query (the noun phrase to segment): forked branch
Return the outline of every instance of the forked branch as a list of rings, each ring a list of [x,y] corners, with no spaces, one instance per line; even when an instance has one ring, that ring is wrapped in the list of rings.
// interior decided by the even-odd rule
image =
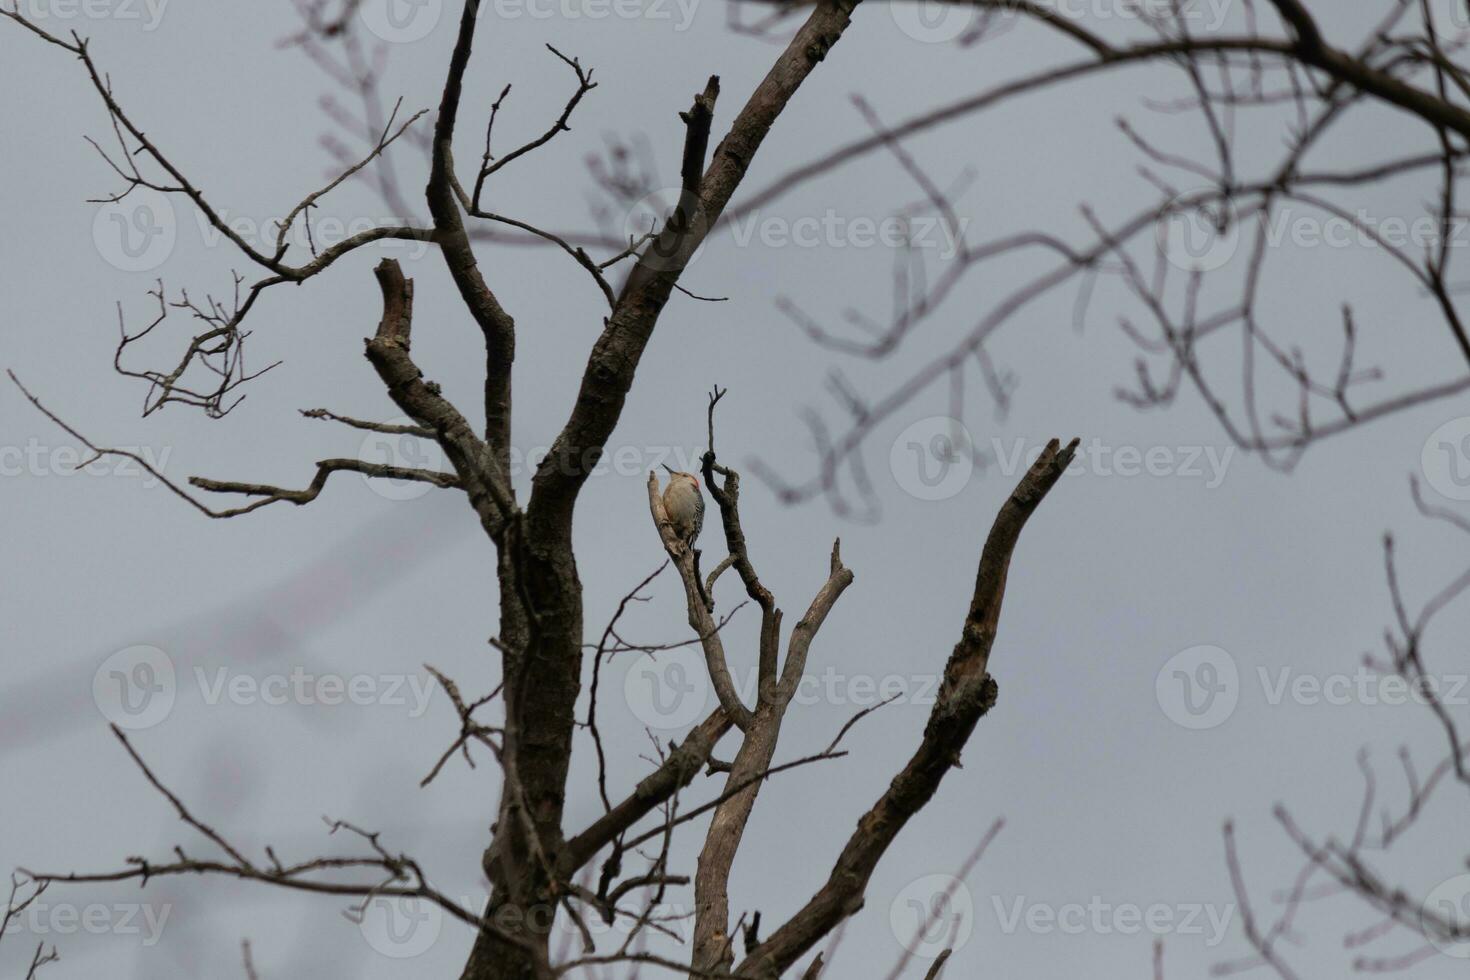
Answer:
[[[1005,589],[1008,567],[1023,526],[1072,461],[1077,439],[1063,447],[1053,439],[1003,504],[982,551],[974,591],[959,639],[946,666],[944,679],[918,749],[873,807],[862,817],[835,864],[827,880],[810,901],[743,960],[736,973],[765,980],[779,976],[844,919],[861,908],[867,883],[876,865],[908,820],[930,801],[944,776],[958,763],[959,755],[980,717],[994,704],[997,689],[987,670]]]

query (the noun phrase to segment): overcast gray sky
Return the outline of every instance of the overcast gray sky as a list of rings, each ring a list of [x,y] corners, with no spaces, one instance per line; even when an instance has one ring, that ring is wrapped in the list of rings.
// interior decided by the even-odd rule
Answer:
[[[1466,400],[1432,403],[1320,445],[1288,477],[1234,451],[1198,398],[1142,414],[1113,397],[1132,377],[1133,348],[1114,325],[1128,300],[1105,285],[1078,333],[1070,291],[1045,298],[997,334],[989,353],[1020,381],[1009,416],[998,420],[974,376],[964,426],[993,462],[931,487],[912,457],[949,408],[942,386],[899,411],[868,442],[878,520],[843,520],[820,500],[788,508],[751,475],[742,502],[754,560],[788,612],[803,608],[822,581],[833,536],[857,576],[812,649],[809,691],[787,720],[779,760],[819,750],[852,714],[889,692],[902,696],[849,734],[850,757],[775,778],[763,791],[732,884],[732,907],[779,923],[824,880],[838,846],[917,743],[937,675],[957,637],[984,534],[1016,475],[1008,461],[1057,435],[1083,438],[1084,462],[1056,488],[1020,541],[992,665],[1002,693],[955,771],[881,864],[830,975],[881,977],[902,953],[914,920],[997,817],[1007,825],[955,896],[952,977],[1147,977],[1154,933],[1163,936],[1168,977],[1195,977],[1247,951],[1224,860],[1221,822],[1235,819],[1251,892],[1262,916],[1300,863],[1270,814],[1280,801],[1315,835],[1350,835],[1362,786],[1354,754],[1369,745],[1391,805],[1404,802],[1394,754],[1408,744],[1425,771],[1443,754],[1442,736],[1423,706],[1379,704],[1372,684],[1341,699],[1290,693],[1289,683],[1351,677],[1390,620],[1380,537],[1398,534],[1407,593],[1419,601],[1459,571],[1464,547],[1416,515],[1407,488],[1433,432],[1470,414]],[[0,865],[51,871],[118,868],[128,855],[205,854],[106,730],[120,710],[114,671],[170,688],[136,722],[133,743],[172,789],[242,846],[300,858],[334,847],[321,815],[353,821],[419,858],[444,891],[474,904],[499,779],[492,761],[453,762],[427,790],[417,784],[458,730],[451,706],[420,665],[430,662],[476,694],[498,682],[491,546],[455,492],[371,486],[343,473],[314,504],[210,522],[138,471],[71,472],[78,446],[6,383],[0,389],[4,543],[0,612],[6,625],[0,719]],[[417,282],[415,357],[466,408],[479,388],[477,338],[437,257],[403,243],[360,252],[300,288],[271,290],[251,315],[253,364],[282,360],[223,421],[174,407],[142,420],[142,388],[111,371],[119,305],[132,330],[148,322],[153,284],[224,296],[244,261],[180,200],[144,216],[166,235],[130,252],[116,222],[139,217],[86,202],[118,186],[82,135],[107,136],[106,114],[74,58],[0,23],[4,325],[0,357],[51,409],[100,444],[138,448],[167,473],[305,486],[317,458],[384,453],[361,433],[297,414],[312,406],[377,420],[398,415],[360,351],[380,312],[370,266],[391,254]],[[879,153],[796,189],[708,245],[682,281],[717,304],[676,296],[662,320],[612,444],[614,464],[584,492],[575,525],[590,630],[662,559],[643,493],[647,468],[703,451],[705,391],[721,383],[720,452],[735,465],[759,458],[795,480],[811,475],[817,458],[798,413],[809,406],[841,419],[822,379],[838,363],[861,391],[877,393],[958,340],[999,293],[1041,266],[1017,260],[974,275],[890,360],[872,364],[817,349],[774,306],[781,295],[834,325],[846,306],[887,317],[893,249],[861,233],[919,195],[892,158]],[[546,42],[594,67],[597,82],[565,134],[491,185],[493,206],[551,227],[588,227],[593,194],[583,158],[642,133],[666,183],[676,179],[682,109],[711,72],[722,76],[718,132],[780,49],[728,30],[723,0],[501,0],[482,24],[469,77],[461,161],[474,161],[488,104],[514,82],[496,129],[502,147],[540,134],[570,92],[571,77]],[[45,27],[88,34],[121,102],[245,233],[267,226],[332,171],[321,96],[353,102],[284,38],[299,25],[287,3],[20,0]],[[239,941],[251,939],[260,976],[457,976],[473,936],[458,923],[431,921],[395,943],[381,922],[349,923],[340,902],[221,880],[53,890],[0,953],[12,973],[41,938],[62,952],[43,977],[241,977]],[[911,149],[945,187],[975,168],[956,205],[975,241],[1032,228],[1081,235],[1080,202],[1115,221],[1152,199],[1113,117],[1125,112],[1163,141],[1198,151],[1207,137],[1196,118],[1148,115],[1140,100],[1181,94],[1179,74],[1150,67],[1020,99],[916,139]],[[889,121],[1077,52],[1024,24],[979,47],[954,44],[952,25],[873,3],[801,91],[755,160],[748,190],[868,130],[847,97],[859,92]],[[1446,330],[1420,294],[1371,246],[1299,246],[1274,248],[1263,297],[1319,367],[1335,364],[1339,305],[1354,303],[1366,361],[1385,365],[1382,392],[1464,373]],[[558,251],[484,248],[485,274],[518,323],[516,446],[532,456],[563,422],[603,312],[596,287]],[[645,725],[676,739],[713,697],[679,659],[655,666],[622,656],[608,669],[600,705],[616,789],[647,771]],[[411,111],[435,105],[458,10],[451,0],[393,7],[371,0],[363,37],[386,36],[385,92]],[[1464,829],[1453,786],[1383,870],[1421,896],[1463,869],[1444,835]],[[1350,898],[1309,903],[1288,957],[1309,978],[1347,973],[1343,935],[1376,919]],[[1331,159],[1359,163],[1422,144],[1428,134],[1377,110],[1335,136]],[[664,577],[627,627],[642,640],[685,637],[675,579]],[[367,187],[349,183],[322,203],[319,220],[404,220]],[[1432,188],[1405,180],[1357,198],[1377,218],[1419,216]],[[1464,611],[1451,611],[1433,634],[1431,671],[1463,678]],[[1177,672],[1202,680],[1201,665],[1236,671],[1214,713],[1191,714]],[[577,743],[568,824],[598,813],[589,741]],[[1277,124],[1240,128],[1243,158],[1266,166],[1282,145]],[[753,669],[754,615],[730,625],[737,677]],[[1110,35],[1138,29],[1110,0],[1077,3]],[[415,206],[426,168],[408,145],[393,159]],[[1430,465],[1429,496],[1464,513],[1455,481]],[[1424,979],[1462,974],[1463,959],[1439,954],[1413,968]],[[175,313],[148,354],[171,357],[188,324]],[[1239,22],[1239,3],[1200,5],[1204,25]],[[1379,15],[1367,10],[1331,13],[1344,39]],[[1418,945],[1401,929],[1366,951],[1389,957]],[[677,855],[691,871],[699,835],[687,833]]]

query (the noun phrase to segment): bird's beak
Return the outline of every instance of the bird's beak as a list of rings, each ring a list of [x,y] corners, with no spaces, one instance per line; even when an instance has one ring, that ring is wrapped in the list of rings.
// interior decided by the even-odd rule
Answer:
[[[666,464],[659,464],[672,476],[676,473]]]

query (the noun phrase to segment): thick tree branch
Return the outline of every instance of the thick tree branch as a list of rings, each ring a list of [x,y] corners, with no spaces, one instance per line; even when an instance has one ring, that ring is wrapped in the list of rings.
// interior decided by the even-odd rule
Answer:
[[[189,484],[204,490],[220,493],[234,493],[265,498],[241,509],[240,514],[280,501],[287,501],[299,506],[309,503],[317,498],[332,473],[340,471],[357,472],[369,477],[424,482],[442,488],[462,488],[462,482],[456,474],[366,462],[358,459],[334,458],[318,461],[316,474],[309,486],[301,490],[293,490],[262,484],[217,480],[200,477],[190,477]]]
[[[713,603],[713,585],[716,577],[726,564],[734,566],[745,586],[749,598],[757,603],[762,612],[758,656],[758,700],[769,700],[774,697],[777,681],[777,669],[782,613],[776,606],[774,597],[761,582],[749,557],[748,547],[739,515],[740,478],[738,472],[719,465],[716,460],[714,433],[714,415],[716,406],[729,389],[720,389],[717,384],[710,394],[707,414],[708,448],[702,460],[702,470],[707,486],[719,509],[729,557],[711,575],[706,591],[707,598]]]
[[[456,191],[452,146],[465,72],[469,63],[480,0],[465,0],[456,41],[451,57],[433,135],[430,177],[425,194],[435,227],[435,233],[449,272],[466,306],[482,332],[486,348],[485,407],[485,440],[491,451],[490,458],[500,480],[509,488],[509,458],[511,419],[511,379],[515,348],[514,321],[484,281],[464,226]]]
[[[386,258],[374,269],[384,298],[384,313],[375,335],[365,341],[365,354],[387,387],[389,395],[402,410],[423,427],[430,429],[450,460],[487,532],[498,540],[507,521],[516,513],[513,499],[497,468],[490,464],[490,453],[455,407],[442,394],[437,384],[426,381],[410,356],[413,292],[413,281],[405,278],[397,262]]]
[[[729,879],[762,783],[760,775],[770,769],[787,709],[791,704],[804,671],[810,645],[830,609],[853,579],[853,573],[842,565],[838,546],[833,544],[829,578],[813,600],[808,611],[792,632],[781,682],[774,681],[774,657],[772,653],[771,680],[767,683],[762,663],[762,695],[744,739],[726,778],[726,785],[736,790],[716,808],[700,855],[695,882],[695,919],[691,976],[729,968],[733,962],[733,940],[729,930]],[[849,728],[864,712],[843,728],[827,751],[831,752]],[[777,610],[772,642],[779,643],[779,614]],[[762,658],[764,662],[766,637],[762,630]]]
[[[839,547],[834,543],[828,581],[813,600],[809,610],[793,631],[781,680],[776,679],[782,615],[771,593],[760,581],[749,558],[738,509],[739,474],[717,464],[714,448],[714,410],[725,392],[717,387],[710,393],[707,419],[709,446],[703,460],[703,473],[720,509],[731,563],[736,567],[750,595],[763,609],[758,658],[759,691],[755,710],[747,725],[741,726],[745,736],[726,777],[726,785],[734,790],[717,805],[701,851],[695,883],[695,918],[691,964],[691,977],[728,970],[734,961],[734,941],[729,929],[729,878],[762,782],[760,775],[770,770],[784,717],[804,673],[809,646],[831,608],[852,580],[852,572],[841,564]],[[699,585],[690,559],[686,588],[692,623],[710,618],[704,598],[689,586]],[[671,555],[679,544],[662,522],[659,527]],[[724,667],[721,649],[718,667]]]
[[[855,0],[825,1],[816,7],[751,96],[715,152],[701,182],[697,212],[671,224],[645,250],[624,287],[606,327],[593,347],[573,411],[533,479],[532,497],[527,511],[533,535],[546,528],[569,526],[576,498],[617,424],[641,357],[686,261],[702,241],[738,185],[759,146],[790,99],[846,28]],[[696,141],[717,89],[712,83],[698,96],[688,114],[687,144]],[[692,150],[684,156],[683,174],[690,172]],[[685,214],[687,202],[681,202],[680,212]]]
[[[691,782],[704,767],[716,744],[733,726],[722,710],[716,710],[688,734],[655,771],[640,781],[631,794],[581,832],[567,841],[563,854],[562,874],[569,879],[599,851]]]
[[[711,681],[725,715],[742,731],[748,730],[752,717],[750,709],[742,702],[729,670],[721,636],[705,598],[694,562],[694,554],[678,537],[664,508],[656,473],[650,472],[648,480],[649,504],[652,517],[666,551],[680,573],[686,592],[689,624],[700,639]]]
[[[861,819],[833,867],[828,880],[809,902],[744,960],[736,971],[740,975],[766,980],[780,976],[826,934],[862,906],[866,885],[876,865],[908,820],[931,799],[944,776],[954,767],[977,721],[994,702],[996,688],[986,669],[996,631],[1011,557],[1024,524],[1070,464],[1077,444],[1076,439],[1064,448],[1054,439],[1023,477],[1000,510],[982,551],[975,588],[960,638],[945,669],[944,680],[919,747],[885,793]]]
[[[1323,49],[1323,39],[1314,18],[1298,0],[1270,0],[1271,4],[1286,23],[1291,27],[1303,49],[1314,52]]]
[[[805,665],[811,644],[833,606],[853,580],[853,574],[840,560],[840,540],[834,542],[830,557],[829,578],[812,600],[806,613],[796,624],[789,639],[786,659],[782,669],[779,692],[779,697],[783,704],[791,702],[805,673]]]

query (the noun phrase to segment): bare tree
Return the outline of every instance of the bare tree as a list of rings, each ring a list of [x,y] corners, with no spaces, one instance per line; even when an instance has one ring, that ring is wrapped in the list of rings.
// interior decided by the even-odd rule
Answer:
[[[481,3],[465,0],[431,131],[383,100],[372,64],[351,29],[358,3],[303,3],[304,30],[293,39],[362,102],[361,114],[335,113],[363,149],[341,150],[342,173],[292,206],[268,248],[246,241],[168,154],[159,126],[126,109],[84,37],[52,34],[14,8],[3,13],[21,29],[77,59],[108,113],[116,147],[92,143],[122,183],[110,201],[144,189],[182,196],[259,271],[225,300],[154,291],[155,318],[138,332],[122,326],[114,365],[145,385],[144,415],[175,403],[221,417],[239,404],[239,389],[261,373],[245,366],[246,319],[265,289],[316,279],[345,255],[390,239],[427,243],[438,250],[484,345],[483,405],[466,414],[427,376],[413,357],[414,284],[391,259],[375,269],[383,313],[364,353],[409,427],[312,410],[307,415],[363,429],[433,438],[451,464],[447,472],[327,458],[304,490],[193,477],[194,489],[248,501],[222,509],[154,471],[176,494],[210,518],[237,517],[277,502],[312,503],[335,472],[422,482],[463,493],[497,554],[499,687],[472,699],[441,673],[461,728],[426,782],[455,755],[489,751],[504,774],[500,806],[481,864],[493,891],[484,909],[469,909],[438,891],[418,862],[344,820],[329,825],[363,842],[356,858],[252,859],[172,793],[120,731],[117,737],[145,777],[218,855],[134,860],[119,871],[28,873],[34,885],[210,873],[331,895],[412,897],[432,902],[477,931],[466,980],[546,978],[623,961],[708,977],[781,977],[860,909],[871,873],[910,818],[928,803],[998,694],[989,670],[1009,564],[1023,526],[1072,460],[1076,444],[1052,441],[1005,501],[981,550],[975,587],[925,731],[908,762],[858,822],[818,891],[764,937],[758,920],[730,922],[729,880],[762,784],[779,770],[834,758],[854,718],[821,754],[777,764],[779,734],[818,630],[853,578],[834,543],[826,577],[789,633],[774,595],[763,585],[739,514],[740,476],[714,453],[717,389],[708,403],[708,449],[701,462],[728,556],[701,582],[695,553],[672,533],[651,474],[648,499],[654,527],[677,574],[720,708],[693,728],[638,785],[619,797],[599,778],[604,815],[578,830],[564,819],[579,693],[610,650],[629,649],[612,624],[589,646],[571,528],[580,494],[617,426],[644,353],[694,251],[733,220],[864,154],[890,152],[962,247],[931,280],[906,257],[894,270],[892,315],[882,320],[849,311],[840,328],[788,297],[779,306],[811,340],[851,357],[881,359],[907,344],[969,274],[1022,252],[1052,256],[1053,268],[992,296],[957,344],[876,396],[861,394],[837,371],[829,383],[841,416],[836,429],[816,413],[807,418],[820,452],[816,475],[791,483],[763,465],[758,472],[791,502],[822,494],[846,514],[850,487],[866,496],[862,445],[876,426],[933,384],[948,383],[955,418],[965,415],[966,388],[976,376],[1003,408],[1015,381],[985,351],[991,335],[1049,292],[1077,283],[1081,317],[1102,278],[1123,288],[1151,327],[1120,317],[1123,333],[1140,348],[1136,379],[1118,395],[1143,409],[1164,406],[1192,387],[1235,443],[1286,469],[1313,443],[1410,406],[1470,389],[1470,343],[1461,320],[1451,238],[1470,126],[1470,78],[1462,36],[1441,26],[1428,0],[1388,0],[1379,26],[1356,44],[1336,44],[1299,0],[1243,1],[1245,30],[1197,32],[1186,3],[1154,4],[1134,19],[1146,36],[1117,39],[1031,0],[963,0],[978,16],[962,43],[982,43],[1019,19],[1066,38],[1082,55],[890,123],[859,102],[872,134],[793,168],[763,189],[742,188],[752,160],[798,90],[848,30],[856,0],[772,4],[752,31],[799,22],[710,150],[722,93],[714,75],[683,112],[684,146],[655,152],[678,161],[679,199],[647,234],[554,230],[485,208],[483,189],[502,168],[550,147],[597,83],[579,59],[551,49],[575,79],[563,111],[540,136],[509,152],[492,153],[495,118],[507,91],[491,104],[472,171],[456,167],[454,151]],[[1037,229],[982,242],[967,241],[949,195],[906,147],[909,138],[1042,89],[1152,61],[1178,66],[1194,95],[1156,109],[1197,114],[1214,153],[1202,161],[1154,144],[1136,124],[1122,123],[1160,194],[1156,204],[1111,225],[1085,209],[1090,238],[1078,243]],[[1360,395],[1381,373],[1356,361],[1358,325],[1350,308],[1330,311],[1343,339],[1328,375],[1268,321],[1258,300],[1272,211],[1287,203],[1352,218],[1337,196],[1415,173],[1437,175],[1439,194],[1426,213],[1438,232],[1421,254],[1384,240],[1385,252],[1421,286],[1454,367],[1385,396]],[[473,247],[486,239],[556,248],[594,283],[609,307],[566,420],[521,502],[510,480],[516,326]],[[368,180],[400,214],[413,214],[389,158],[402,145],[427,156],[424,220],[376,227],[319,250],[310,236],[318,200],[348,179]],[[1396,110],[1422,123],[1426,146],[1350,171],[1316,161],[1325,134],[1370,108]],[[1214,235],[1243,234],[1251,255],[1225,304],[1210,310],[1207,263],[1179,270],[1152,241],[1175,221],[1202,219]],[[720,620],[705,599],[731,568],[760,614],[757,700],[747,705],[731,679]],[[1400,920],[1418,911],[1362,865],[1363,829],[1349,846],[1315,843],[1282,817],[1314,867]],[[648,953],[635,939],[664,929],[656,910],[667,889],[693,884],[693,941],[686,963]],[[634,924],[622,948],[560,957],[548,941],[559,915],[580,927],[588,915]],[[1247,112],[1277,120],[1288,146],[1273,165],[1257,173],[1237,158],[1235,124]],[[1466,587],[1458,581],[1415,618],[1397,593],[1400,635],[1390,640],[1393,670],[1423,675],[1419,640],[1427,620]],[[198,323],[183,352],[159,368],[134,367],[132,351],[175,310]],[[640,197],[651,184],[622,147],[591,173],[614,204]],[[712,812],[693,880],[668,865],[674,831]],[[1204,360],[1206,348],[1242,340],[1238,389],[1228,395]],[[1458,734],[1443,714],[1453,759],[1422,785],[1410,770],[1413,804],[1449,775],[1466,782]],[[724,777],[715,799],[681,813],[680,792],[704,769]],[[1263,962],[1289,977],[1274,947],[1284,927],[1246,926]],[[27,390],[27,398],[98,457],[130,453],[94,444]],[[1290,393],[1273,409],[1261,375],[1270,370]],[[288,235],[298,223],[308,236],[307,254],[295,253]],[[1430,916],[1431,933],[1455,936],[1456,924]],[[728,764],[712,753],[729,736],[738,743]],[[601,756],[594,695],[587,725]]]

